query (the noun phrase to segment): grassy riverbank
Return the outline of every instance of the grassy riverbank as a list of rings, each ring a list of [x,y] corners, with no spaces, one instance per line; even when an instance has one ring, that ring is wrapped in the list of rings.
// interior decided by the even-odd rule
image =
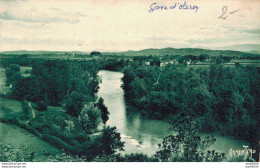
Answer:
[[[43,140],[38,136],[30,132],[30,128],[28,124],[24,124],[21,120],[19,124],[17,119],[22,117],[23,115],[21,106],[21,102],[14,100],[6,98],[0,97],[0,117],[1,143],[5,145],[9,145],[9,144],[15,148],[27,147],[29,151],[33,151],[35,156],[34,160],[37,161],[51,161],[48,156],[57,154],[61,153],[61,151],[47,142]]]
[[[1,143],[4,144],[9,144],[13,146],[15,148],[27,147],[29,151],[34,151],[34,161],[41,161],[39,162],[47,161],[51,161],[48,156],[57,154],[62,153],[57,148],[44,141],[40,138],[23,129],[18,127],[18,126],[11,124],[7,124],[0,122],[0,128],[2,136],[1,137]]]
[[[66,137],[66,134],[61,132],[59,133],[51,133],[57,128],[59,123],[64,123],[65,119],[65,113],[62,107],[58,107],[48,106],[46,111],[42,112],[35,110],[35,119],[27,120],[24,116],[21,106],[21,102],[12,99],[2,98],[1,96],[0,101],[1,106],[0,109],[0,128],[2,136],[1,137],[1,143],[5,145],[9,144],[15,148],[19,148],[27,146],[29,151],[34,151],[35,161],[52,161],[54,155],[63,153],[61,151],[65,151],[75,153],[75,154],[90,147],[94,143],[97,138],[100,138],[100,133],[96,133],[92,135],[88,136],[88,140],[82,146],[78,146],[75,137]],[[32,107],[35,108],[35,104],[32,104]],[[52,158],[47,157],[52,155]],[[82,134],[82,138],[84,138]]]

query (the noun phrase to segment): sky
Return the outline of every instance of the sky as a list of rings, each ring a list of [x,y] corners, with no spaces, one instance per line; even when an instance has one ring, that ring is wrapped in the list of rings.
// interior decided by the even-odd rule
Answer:
[[[168,47],[179,48],[213,48],[237,45],[245,45],[260,44],[260,0],[192,0],[188,1],[178,0],[87,0],[0,0],[0,51],[28,50],[69,51],[115,51],[138,50],[150,48],[164,48]],[[190,9],[179,9],[180,5],[186,3]],[[168,9],[150,11],[159,8],[155,6],[166,6]],[[169,8],[176,3],[174,10]],[[223,14],[223,10],[225,13],[222,18],[218,18]],[[199,8],[196,12],[194,5]]]

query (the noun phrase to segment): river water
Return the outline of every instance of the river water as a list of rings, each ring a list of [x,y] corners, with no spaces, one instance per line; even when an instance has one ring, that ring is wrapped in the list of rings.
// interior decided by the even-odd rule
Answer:
[[[116,126],[118,131],[121,133],[122,142],[123,140],[125,142],[124,153],[143,153],[149,155],[153,155],[158,148],[158,144],[161,143],[163,138],[172,132],[169,130],[167,122],[163,121],[142,118],[137,112],[130,112],[126,110],[126,106],[124,98],[124,92],[121,87],[122,83],[121,78],[123,77],[123,73],[103,70],[100,70],[98,74],[102,81],[99,85],[100,89],[97,96],[104,98],[104,103],[108,108],[109,113],[110,111],[109,120],[107,121],[107,125],[112,126]],[[248,145],[246,141],[236,140],[234,138],[226,136],[215,135],[217,139],[217,141],[211,148],[224,153],[228,154],[229,149],[239,150],[243,149],[243,145]],[[206,133],[201,135],[207,135]]]

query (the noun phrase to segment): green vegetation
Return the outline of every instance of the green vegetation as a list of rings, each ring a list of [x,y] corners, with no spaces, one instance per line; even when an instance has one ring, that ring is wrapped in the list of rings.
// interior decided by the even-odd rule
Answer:
[[[102,54],[101,53],[97,51],[94,51],[89,54],[92,56],[102,56]]]
[[[249,57],[247,56],[254,57],[260,56],[256,54],[254,54],[241,52],[237,51],[227,50],[211,50],[195,48],[182,48],[178,49],[174,48],[164,48],[162,49],[146,49],[138,51],[129,51],[114,53],[105,53],[103,54],[112,55],[110,54],[121,56],[119,55],[130,56],[147,56],[151,55],[156,56],[177,55],[183,56],[188,55],[193,55],[198,56],[202,54],[206,54],[210,55],[214,57],[218,56],[223,55],[230,57],[236,56],[237,57]]]
[[[13,155],[11,151],[20,151],[26,148],[26,150],[28,154],[32,152],[34,153],[33,156],[33,161],[47,161],[47,155],[51,154],[55,155],[61,152],[56,148],[48,143],[44,141],[40,138],[31,134],[31,133],[25,130],[25,127],[22,127],[22,125],[18,126],[11,124],[5,124],[3,120],[1,120],[0,126],[1,134],[5,136],[1,136],[1,148],[2,148],[0,152],[2,153],[0,157],[9,156],[13,159],[9,161],[22,161],[21,158],[16,160],[17,159],[13,158],[17,156]],[[6,160],[3,158],[3,160],[1,158],[1,162],[2,161]],[[5,148],[7,149],[9,150],[5,150]]]
[[[21,114],[7,118],[3,118],[3,122],[14,124],[23,128],[53,145],[58,148],[63,149],[66,153],[70,155],[83,157],[87,160],[91,160],[97,155],[110,154],[122,149],[123,145],[120,140],[120,134],[116,132],[116,128],[104,127],[101,131],[98,127],[103,120],[104,124],[108,118],[108,112],[104,105],[102,100],[97,100],[95,95],[98,90],[97,68],[93,62],[87,63],[56,61],[44,61],[38,60],[32,66],[32,71],[30,76],[26,77],[21,76],[19,65],[11,64],[6,70],[7,84],[12,86],[10,95],[4,95],[21,101]],[[8,113],[8,109],[4,108],[2,113]],[[104,144],[108,144],[109,148],[103,148]],[[52,106],[58,106],[55,110]],[[114,138],[108,139],[109,136]]]
[[[187,116],[178,122],[174,123],[170,123],[174,135],[170,135],[164,138],[162,144],[159,144],[159,150],[154,155],[150,156],[140,153],[135,153],[123,155],[119,154],[115,154],[115,152],[111,152],[107,155],[102,155],[95,158],[95,161],[123,162],[159,162],[157,161],[166,162],[200,162],[204,161],[209,162],[219,162],[223,161],[226,157],[224,153],[219,153],[214,150],[207,150],[211,145],[215,143],[216,140],[213,135],[211,136],[207,136],[204,138],[202,140],[198,134],[198,122],[191,117]],[[109,146],[104,144],[105,148]]]
[[[20,147],[16,148],[14,148],[11,144],[5,145],[0,144],[0,161],[3,162],[26,162],[41,161],[43,160],[36,159],[35,154],[36,153],[30,150],[29,150],[27,146]],[[81,157],[69,155],[63,152],[64,153],[60,153],[54,154],[48,153],[46,157],[46,161],[53,162],[84,162],[86,158],[82,157]]]
[[[225,153],[219,153],[214,150],[205,150],[215,143],[216,140],[213,135],[204,137],[203,139],[199,136],[198,131],[198,123],[196,117],[188,115],[179,120],[172,122],[171,125],[172,130],[177,134],[175,135],[170,135],[164,138],[162,144],[159,144],[159,151],[156,152],[155,156],[161,161],[187,162],[203,162],[201,161],[208,162],[219,162],[225,159]]]
[[[131,104],[137,107],[144,116],[159,119],[172,119],[176,122],[185,115],[193,116],[199,119],[200,127],[200,131],[207,132],[220,132],[226,135],[231,135],[237,138],[248,140],[256,140],[251,131],[256,131],[257,100],[259,95],[259,75],[255,67],[224,67],[221,63],[220,65],[212,64],[209,69],[203,68],[194,70],[186,68],[182,66],[168,65],[164,67],[129,67],[124,70],[123,87],[127,103]]]
[[[124,59],[121,60],[113,59],[110,59],[106,60],[100,61],[100,69],[104,70],[119,71],[123,71],[121,70],[129,64],[129,61],[127,60],[122,60]]]
[[[248,66],[244,67],[239,64],[227,68],[223,63],[229,62],[232,54],[239,54],[231,58],[240,57],[244,58],[255,59],[257,55],[227,51],[223,52],[194,49],[168,49],[159,50],[153,49],[136,52],[120,53],[136,57],[132,60],[124,56],[120,57],[113,55],[106,57],[108,53],[92,52],[91,55],[100,57],[84,60],[86,53],[63,53],[65,59],[50,60],[29,58],[32,54],[26,53],[20,55],[16,53],[5,53],[1,55],[10,57],[1,60],[1,65],[5,67],[6,85],[11,92],[1,93],[1,102],[6,102],[1,107],[0,115],[1,122],[12,124],[24,129],[59,149],[65,150],[63,152],[51,153],[49,160],[54,161],[134,161],[138,162],[149,161],[223,161],[226,156],[208,148],[217,140],[212,136],[201,138],[198,132],[219,132],[223,134],[250,141],[256,141],[257,112],[259,108],[257,101],[260,93],[259,86],[259,74],[255,67]],[[99,80],[96,73],[100,70],[124,71],[123,86],[126,102],[138,108],[143,116],[161,120],[168,120],[173,131],[172,135],[165,137],[155,155],[149,156],[137,153],[124,155],[117,152],[124,150],[124,144],[121,140],[120,134],[115,127],[106,126],[109,116],[109,112],[102,98],[97,98],[96,94],[99,88]],[[25,148],[16,149],[9,145],[1,145],[1,161],[34,161],[34,152],[29,151]],[[195,67],[197,62],[207,62],[207,68],[187,68],[190,61]],[[73,54],[78,57],[82,57],[81,61],[70,59]],[[21,65],[32,67],[22,70]],[[45,57],[39,53],[33,53],[40,57]],[[161,63],[172,62],[161,67]],[[239,157],[233,161],[242,161]],[[54,53],[48,53],[49,58]],[[149,65],[144,63],[148,61]],[[156,57],[151,55],[161,56]]]
[[[104,101],[102,97],[101,97],[98,102],[97,105],[100,110],[101,110],[102,114],[102,118],[103,124],[107,124],[106,123],[109,118],[109,112],[107,108],[104,104]]]
[[[3,162],[11,162],[15,161],[24,162],[32,162],[34,157],[34,153],[33,152],[29,152],[27,147],[23,147],[18,149],[13,149],[15,148],[11,145],[4,145],[0,144],[0,161]]]

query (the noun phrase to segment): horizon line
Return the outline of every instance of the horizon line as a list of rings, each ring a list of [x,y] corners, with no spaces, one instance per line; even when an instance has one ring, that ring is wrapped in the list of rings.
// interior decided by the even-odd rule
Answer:
[[[248,52],[251,50],[246,51],[237,49],[238,50],[230,49],[220,49],[224,47],[220,47],[215,48],[207,47],[175,47],[166,47],[162,48],[146,48],[138,50],[108,50],[96,49],[90,51],[78,50],[28,50],[24,49],[18,50],[6,50],[0,51],[0,53],[7,52],[19,52],[23,51],[28,52],[85,52],[89,53],[93,51],[97,51],[107,53],[112,53],[129,52],[136,52],[144,50],[155,49],[159,49],[157,50],[164,49],[194,49],[211,50],[215,50],[232,51],[244,52]],[[255,44],[253,45],[257,45],[259,44]]]

